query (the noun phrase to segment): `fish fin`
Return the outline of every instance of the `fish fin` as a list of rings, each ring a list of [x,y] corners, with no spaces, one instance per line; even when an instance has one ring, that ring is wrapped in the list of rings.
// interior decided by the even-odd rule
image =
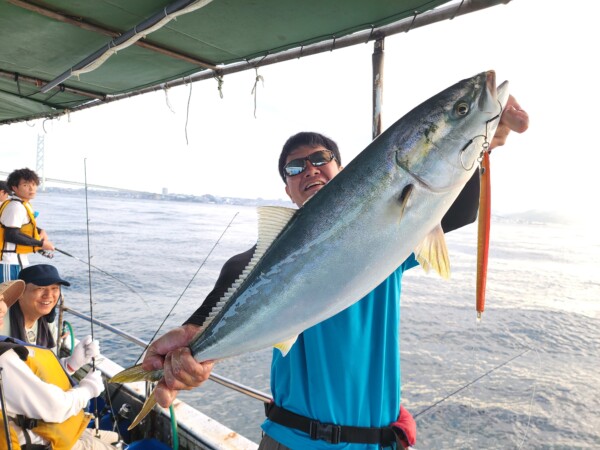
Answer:
[[[211,310],[208,317],[203,324],[203,328],[207,327],[227,303],[229,299],[248,276],[270,246],[297,211],[297,209],[284,207],[266,206],[256,208],[258,211],[258,239],[256,248],[250,261],[241,274],[228,289],[215,306]]]
[[[448,253],[443,230],[439,223],[425,238],[417,247],[415,254],[417,260],[424,270],[428,273],[432,268],[438,272],[441,277],[447,279],[450,275],[450,265]]]
[[[409,205],[411,196],[414,191],[414,185],[408,183],[403,189],[400,195],[398,200],[400,204],[400,211],[399,220],[404,216],[406,209]]]
[[[273,346],[278,349],[279,349],[284,357],[287,355],[296,341],[298,337],[297,334],[296,336],[275,345]]]
[[[139,364],[124,370],[118,373],[109,380],[110,383],[123,383],[139,381],[152,381],[154,382],[160,380],[163,376],[163,370],[158,370],[150,371],[143,369],[141,364]]]
[[[297,209],[284,207],[266,206],[258,207],[258,239],[257,248],[254,256],[259,255],[259,259],[264,254],[271,244],[285,227],[297,211]]]
[[[155,398],[155,393],[156,387],[150,395],[146,400],[139,413],[128,428],[128,430],[131,430],[141,422],[154,407],[157,403],[156,396]]]

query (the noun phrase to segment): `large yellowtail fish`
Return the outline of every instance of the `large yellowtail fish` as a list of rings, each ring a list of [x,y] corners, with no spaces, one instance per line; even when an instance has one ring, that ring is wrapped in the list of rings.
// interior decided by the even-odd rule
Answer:
[[[218,360],[272,346],[280,348],[284,354],[290,349],[299,333],[347,308],[371,291],[387,277],[414,251],[425,270],[433,268],[446,278],[449,273],[448,256],[440,221],[477,168],[486,142],[491,141],[508,95],[506,83],[499,99],[493,71],[487,71],[461,81],[432,97],[405,115],[376,139],[299,210],[277,207],[259,208],[259,234],[257,248],[251,263],[214,309],[198,334],[188,346],[197,361]],[[146,372],[138,365],[116,375],[111,381],[160,380],[162,371]],[[147,410],[154,405],[152,395]]]

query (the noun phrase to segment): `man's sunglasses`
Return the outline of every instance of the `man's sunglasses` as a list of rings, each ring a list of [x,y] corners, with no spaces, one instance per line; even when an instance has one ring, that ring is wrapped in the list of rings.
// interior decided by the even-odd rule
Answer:
[[[335,156],[333,152],[329,150],[322,150],[313,153],[304,158],[295,159],[287,163],[284,167],[284,171],[286,175],[290,177],[300,174],[306,170],[306,161],[310,161],[314,167],[319,167],[329,163],[334,160],[335,160]]]

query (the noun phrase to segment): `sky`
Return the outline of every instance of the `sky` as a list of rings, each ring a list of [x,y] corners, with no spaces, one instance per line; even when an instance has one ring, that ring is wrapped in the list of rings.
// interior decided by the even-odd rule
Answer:
[[[258,69],[256,116],[253,89],[257,74],[253,71],[225,76],[222,99],[213,79],[84,110],[58,119],[0,126],[1,172],[23,167],[35,168],[37,135],[44,134],[46,177],[83,182],[85,158],[88,183],[154,192],[167,188],[170,193],[275,199],[286,198],[282,182],[277,173],[277,157],[286,138],[299,131],[319,131],[338,141],[345,164],[370,143],[372,99],[371,60],[372,42]],[[530,129],[522,135],[512,133],[506,145],[493,152],[491,163],[493,212],[501,214],[534,210],[552,211],[586,220],[596,218],[592,197],[598,190],[600,153],[595,133],[598,126],[597,50],[600,34],[596,21],[600,11],[600,3],[590,0],[566,2],[555,0],[514,0],[509,3],[386,38],[383,105],[383,125],[384,129],[427,98],[460,80],[489,69],[496,70],[498,84],[509,79],[511,92],[530,116]]]

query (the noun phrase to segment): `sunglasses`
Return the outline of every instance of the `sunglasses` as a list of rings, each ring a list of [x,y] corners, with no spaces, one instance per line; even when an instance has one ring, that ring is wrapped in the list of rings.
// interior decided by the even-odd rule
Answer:
[[[292,160],[284,166],[284,171],[286,175],[290,177],[300,174],[306,170],[306,161],[310,161],[314,167],[319,167],[324,165],[336,159],[334,153],[329,150],[322,150],[313,153],[304,158],[300,158]]]

